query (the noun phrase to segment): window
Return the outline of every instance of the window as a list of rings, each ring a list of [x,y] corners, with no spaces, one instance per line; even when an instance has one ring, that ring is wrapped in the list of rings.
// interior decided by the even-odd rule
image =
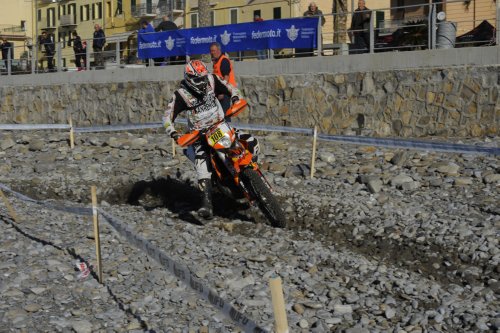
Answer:
[[[92,7],[92,19],[102,19],[102,4],[100,1],[99,3],[93,4]]]
[[[90,20],[90,5],[84,5],[85,20],[87,21]]]
[[[257,15],[262,18],[261,14],[261,10],[254,10],[253,13],[253,17],[254,19],[256,15],[257,17]]]
[[[153,13],[153,7],[152,0],[146,0],[146,7],[147,13]]]
[[[123,5],[122,0],[117,0],[117,6],[115,14],[115,16],[118,15],[122,14],[123,10]]]
[[[88,21],[90,18],[90,5],[83,5],[81,6],[80,7],[80,20],[83,21]]]
[[[281,19],[281,7],[276,7],[274,8],[273,9],[273,19]]]
[[[58,35],[58,42],[60,42],[61,46],[61,48],[65,48],[66,44],[66,32],[59,32]]]
[[[58,8],[58,19],[62,18],[61,17],[61,16],[66,15],[66,6],[64,5],[60,5]]]
[[[214,11],[210,11],[210,24],[211,26],[215,26],[215,13]]]
[[[133,13],[136,9],[137,4],[136,6],[136,0],[131,0],[131,10]]]
[[[232,8],[234,9],[230,9],[230,24],[234,24],[238,23],[238,9]]]
[[[165,12],[170,9],[170,7],[171,1],[163,0],[158,0],[157,8],[161,11]]]
[[[47,27],[55,27],[55,8],[48,8],[47,11]]]
[[[198,26],[198,13],[192,13],[191,16],[191,27],[193,28],[197,28]]]
[[[77,18],[76,8],[76,4],[69,4],[68,7],[68,14],[74,15],[73,16],[73,23],[76,24]]]
[[[41,9],[38,9],[37,14],[37,21],[41,21],[42,19],[42,13]]]

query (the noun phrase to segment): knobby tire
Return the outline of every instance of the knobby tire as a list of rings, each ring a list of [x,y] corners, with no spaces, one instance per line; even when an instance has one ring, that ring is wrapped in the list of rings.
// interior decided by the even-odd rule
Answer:
[[[247,187],[253,192],[261,210],[271,223],[272,227],[284,228],[286,225],[286,218],[284,212],[275,196],[271,192],[268,186],[266,185],[261,177],[255,170],[249,168],[242,171],[242,179]]]

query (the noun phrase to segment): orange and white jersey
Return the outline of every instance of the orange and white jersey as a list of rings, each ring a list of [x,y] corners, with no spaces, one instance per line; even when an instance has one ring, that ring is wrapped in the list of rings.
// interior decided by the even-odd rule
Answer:
[[[168,105],[163,118],[163,123],[169,135],[175,130],[173,124],[177,116],[182,112],[187,111],[187,117],[189,130],[203,130],[224,119],[224,111],[217,97],[221,94],[240,97],[239,90],[215,75],[207,74],[208,85],[205,93],[200,96],[193,91],[182,80],[180,88],[175,91],[173,96]]]

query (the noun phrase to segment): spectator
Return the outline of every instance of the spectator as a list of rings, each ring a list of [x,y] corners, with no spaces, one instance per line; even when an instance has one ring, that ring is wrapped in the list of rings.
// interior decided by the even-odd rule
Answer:
[[[142,29],[138,30],[138,34],[145,34],[154,33],[155,31],[152,25],[145,20],[142,20],[141,23],[141,28]],[[147,66],[149,66],[149,58],[145,59],[144,60]]]
[[[52,35],[47,33],[46,31],[43,31],[41,36],[40,43],[43,47],[45,52],[45,58],[47,61],[47,65],[49,73],[54,71],[54,64],[55,46],[54,39]]]
[[[156,32],[168,31],[177,30],[178,26],[173,22],[169,20],[168,16],[163,16],[162,21],[155,29]],[[168,61],[171,64],[175,63],[176,61],[180,60],[178,56],[170,56],[172,57],[160,58],[154,58],[155,66],[161,66],[164,61]]]
[[[176,30],[178,29],[177,25],[173,22],[169,20],[168,16],[163,16],[162,21],[155,29],[156,32],[167,31]]]
[[[256,50],[257,56],[259,60],[263,60],[267,59],[267,51],[265,50]],[[254,22],[263,22],[263,19],[259,16],[261,15],[255,15],[254,18]]]
[[[321,23],[322,27],[324,25],[326,21],[321,10],[320,11],[315,2],[311,2],[308,7],[308,10],[302,15],[305,17],[321,17]],[[300,49],[296,49],[296,56],[303,57],[312,56],[314,52],[314,49],[310,48],[306,48],[302,49],[298,48]]]
[[[87,43],[86,41],[82,41],[82,48],[81,59],[82,69],[87,69]]]
[[[37,63],[39,71],[43,72],[44,70],[44,54],[42,42],[42,35],[39,35],[37,39],[36,48]]]
[[[82,64],[82,63],[84,56],[84,52],[83,45],[81,39],[76,30],[72,32],[73,39],[72,37],[72,40],[73,48],[75,55],[75,65],[78,69],[80,71],[85,67],[85,63]]]
[[[152,25],[145,20],[142,20],[141,23],[141,29],[137,32],[140,33],[151,33],[155,32],[155,30]]]
[[[370,26],[371,13],[367,7],[365,7],[365,0],[358,0],[358,7],[353,15],[350,29],[349,34],[352,43],[354,44],[352,48],[353,50],[352,54],[369,52],[370,38],[370,34],[369,30]]]
[[[104,68],[104,64],[103,49],[106,42],[105,35],[104,31],[101,28],[99,24],[95,24],[94,28],[95,30],[93,34],[93,45],[92,45],[94,53],[94,65],[98,68]]]
[[[4,37],[2,38],[2,42],[0,45],[1,52],[2,54],[2,58],[4,61],[6,71],[8,68],[8,64],[9,58],[12,62],[14,52],[12,43],[8,42],[6,38]],[[9,51],[10,49],[10,53],[9,55]]]
[[[234,72],[231,62],[227,56],[221,52],[221,45],[217,42],[213,42],[210,46],[210,54],[212,59],[213,65],[213,73],[227,82],[228,82],[234,87],[238,87],[235,79]],[[225,111],[230,107],[231,103],[230,98],[225,95],[218,95],[217,97],[224,111]]]

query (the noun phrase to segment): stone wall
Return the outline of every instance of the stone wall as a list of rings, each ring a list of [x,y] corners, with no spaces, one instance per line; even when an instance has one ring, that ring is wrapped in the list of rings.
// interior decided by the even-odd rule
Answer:
[[[487,66],[483,67],[460,67],[444,69],[427,69],[338,74],[324,73],[253,77],[245,76],[239,78],[241,90],[251,104],[251,111],[240,115],[240,121],[262,124],[285,125],[307,127],[318,125],[321,133],[340,134],[352,134],[359,133],[368,135],[414,137],[434,135],[439,136],[469,136],[498,135],[500,118],[500,66]],[[177,82],[143,82],[64,84],[66,85],[0,87],[0,123],[66,123],[70,113],[77,126],[126,123],[158,122]]]

